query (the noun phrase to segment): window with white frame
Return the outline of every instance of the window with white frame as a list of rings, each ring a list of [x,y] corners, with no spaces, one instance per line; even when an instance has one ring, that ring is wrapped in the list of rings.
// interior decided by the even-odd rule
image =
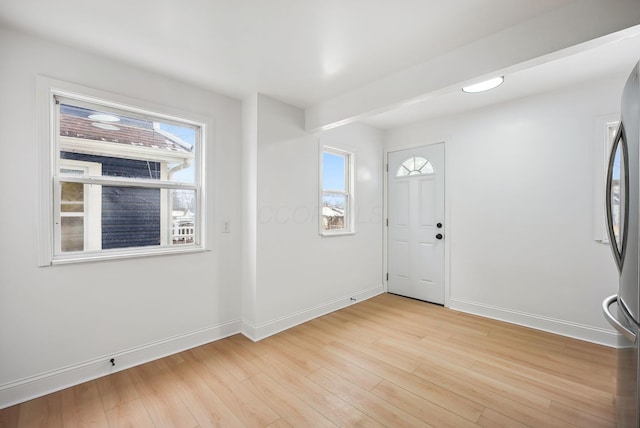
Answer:
[[[204,124],[73,93],[51,90],[50,180],[52,184],[50,228],[52,236],[49,262],[60,262],[202,250],[203,158],[202,147]]]
[[[353,216],[353,153],[329,147],[322,147],[321,155],[320,176],[321,189],[320,194],[320,234],[325,235],[334,235],[354,233]]]

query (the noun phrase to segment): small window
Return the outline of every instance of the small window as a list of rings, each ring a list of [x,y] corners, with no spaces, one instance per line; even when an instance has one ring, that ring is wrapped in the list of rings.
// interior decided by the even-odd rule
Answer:
[[[84,97],[52,92],[52,127],[55,131],[51,137],[53,160],[52,228],[53,236],[51,262],[76,261],[202,249],[202,234],[201,204],[203,199],[201,178],[203,125],[187,120],[179,119]]]
[[[321,155],[321,166],[320,225],[320,234],[327,235],[353,233],[352,209],[353,203],[353,195],[352,170],[353,154],[348,152],[326,147],[323,147]]]
[[[396,173],[396,177],[433,174],[434,172],[433,165],[426,159],[422,157],[411,157],[403,162]]]

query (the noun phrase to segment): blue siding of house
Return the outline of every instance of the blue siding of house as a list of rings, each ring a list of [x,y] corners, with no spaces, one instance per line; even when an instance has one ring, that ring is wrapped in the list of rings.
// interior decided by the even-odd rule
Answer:
[[[152,189],[102,186],[102,249],[160,245],[160,189]]]
[[[107,186],[102,187],[102,249],[160,245],[160,190],[139,188]],[[61,158],[91,162],[102,163],[102,176],[160,179],[160,163],[152,162],[66,152],[61,152]]]
[[[66,159],[100,163],[102,163],[102,175],[107,176],[133,178],[139,178],[160,179],[160,163],[129,159],[90,155],[86,154],[66,152],[60,152],[61,158]]]

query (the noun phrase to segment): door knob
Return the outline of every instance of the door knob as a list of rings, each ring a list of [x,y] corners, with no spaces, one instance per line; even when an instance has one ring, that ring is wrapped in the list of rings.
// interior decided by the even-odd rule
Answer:
[[[439,240],[443,239],[443,235],[439,233],[434,237],[437,237],[435,238]]]

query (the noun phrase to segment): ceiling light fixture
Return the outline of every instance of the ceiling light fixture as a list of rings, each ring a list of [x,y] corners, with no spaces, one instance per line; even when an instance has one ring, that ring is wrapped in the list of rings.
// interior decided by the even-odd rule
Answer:
[[[468,93],[475,93],[487,91],[495,88],[502,84],[504,80],[503,76],[498,77],[494,78],[488,80],[471,85],[463,87],[461,91]]]

